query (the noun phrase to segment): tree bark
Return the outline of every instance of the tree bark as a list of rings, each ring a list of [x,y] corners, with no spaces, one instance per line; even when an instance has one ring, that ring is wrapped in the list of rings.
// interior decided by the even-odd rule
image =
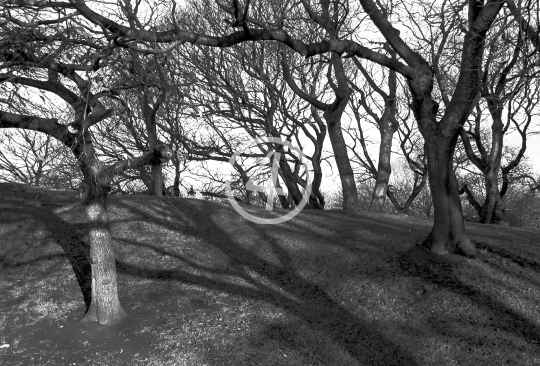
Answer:
[[[380,131],[381,139],[379,150],[379,157],[376,180],[374,189],[369,209],[369,211],[382,213],[386,200],[386,199],[391,171],[391,152],[394,130],[387,121],[386,123],[382,123]]]
[[[508,222],[506,221],[506,217],[503,203],[502,198],[499,193],[498,195],[497,193],[493,212],[491,218],[491,224],[500,225],[508,225]]]
[[[438,254],[444,254],[459,251],[467,255],[474,255],[474,245],[467,236],[459,197],[457,180],[454,173],[453,166],[453,157],[457,139],[457,135],[450,137],[446,137],[439,135],[432,135],[427,138],[426,144],[427,148],[429,181],[433,199],[434,213],[434,224],[431,232],[424,242],[424,245],[428,247],[434,252]]]
[[[502,120],[502,116],[504,105],[498,100],[488,100],[488,106],[493,120],[492,127],[492,139],[491,152],[489,158],[489,170],[484,174],[485,178],[486,198],[484,204],[485,210],[484,217],[480,219],[484,223],[499,223],[503,220],[501,206],[502,202],[499,189],[498,174],[500,170],[502,157],[504,132],[504,125]],[[494,211],[498,201],[499,203],[497,211]],[[502,216],[497,216],[499,214]]]
[[[486,195],[484,203],[481,208],[480,213],[479,211],[480,222],[484,224],[492,223],[492,217],[494,214],[494,210],[499,192],[498,186],[497,171],[490,169],[484,176]]]
[[[175,167],[175,173],[173,187],[173,194],[175,197],[179,197],[180,195],[180,171],[179,164],[176,160],[174,163]]]
[[[96,156],[89,131],[85,131],[83,135],[74,137],[73,153],[81,163],[81,167],[85,178],[81,186],[81,196],[86,212],[89,231],[90,251],[90,261],[92,273],[92,296],[90,305],[82,321],[96,321],[102,324],[114,324],[122,321],[127,315],[120,303],[117,290],[116,271],[112,238],[110,233],[107,209],[107,197],[110,190],[110,182],[115,174],[120,174],[127,169],[134,169],[140,166],[157,160],[166,161],[172,157],[172,152],[166,145],[160,145],[137,158],[118,162],[106,168]]]
[[[325,126],[321,124],[321,133],[317,137],[317,151],[313,156],[312,163],[314,171],[313,174],[314,174],[312,184],[312,192],[310,198],[310,204],[319,209],[324,209],[325,203],[324,197],[320,191],[320,187],[322,182],[322,177],[321,160],[322,150],[324,139],[326,135],[326,130]]]
[[[287,189],[293,200],[295,205],[297,206],[302,202],[303,196],[299,188],[294,175],[286,159],[284,151],[282,146],[276,147],[276,153],[280,152],[280,157],[278,163],[282,174],[281,175],[287,188]],[[308,203],[304,208],[311,208]]]
[[[287,195],[278,195],[278,199],[283,209],[290,209],[291,207],[289,200],[290,195],[288,192]],[[276,188],[282,188],[280,182],[278,181],[276,181]],[[266,200],[263,201],[266,203]]]
[[[468,200],[478,213],[480,223],[487,224],[501,224],[504,220],[504,214],[502,210],[502,200],[499,188],[498,174],[500,170],[503,146],[504,130],[504,125],[502,121],[503,104],[498,101],[494,101],[488,100],[488,105],[493,121],[492,125],[491,148],[488,155],[482,141],[478,136],[479,132],[476,132],[475,139],[478,150],[482,152],[478,157],[472,149],[471,143],[465,131],[460,132],[467,155],[471,161],[482,173],[484,179],[485,197],[483,204],[480,204],[465,185],[460,193],[466,192]],[[475,129],[479,130],[478,120]]]
[[[85,322],[97,321],[101,324],[113,324],[121,322],[127,315],[120,303],[117,290],[116,269],[112,239],[109,227],[107,208],[107,197],[110,190],[110,182],[113,176],[112,171],[108,171],[96,156],[89,131],[85,131],[83,135],[75,137],[75,143],[73,147],[73,153],[80,162],[84,178],[79,190],[80,195],[86,212],[90,246],[90,262],[92,274],[91,295],[91,303],[83,318]],[[118,166],[126,167],[128,163],[118,162]]]
[[[340,177],[343,193],[343,210],[357,211],[359,207],[358,196],[354,174],[350,162],[347,152],[347,150],[341,127],[341,116],[342,112],[332,112],[324,111],[324,117],[327,122],[328,132],[332,146],[336,163]]]
[[[307,94],[295,83],[291,75],[289,67],[285,61],[285,56],[282,57],[283,74],[288,86],[298,95],[313,106],[312,114],[317,121],[316,113],[313,113],[315,108],[323,111],[323,116],[327,126],[327,130],[331,143],[342,186],[343,204],[343,210],[357,211],[359,207],[358,196],[354,175],[347,152],[347,149],[341,127],[341,117],[350,99],[351,93],[341,57],[337,53],[331,52],[331,63],[337,83],[337,86],[333,81],[330,68],[328,72],[328,81],[331,85],[335,93],[335,101],[331,104],[323,103],[315,98],[313,94]]]
[[[162,196],[163,194],[163,188],[164,184],[162,170],[162,165],[160,164],[155,164],[157,165],[152,165],[152,184],[151,182],[152,190],[152,194],[158,196]]]
[[[312,185],[312,190],[311,194],[309,198],[309,206],[315,209],[324,209],[325,203],[324,197],[320,191],[320,187],[322,180],[322,173],[320,170],[320,163],[319,165],[319,169],[315,168],[315,162],[314,165],[315,170]]]
[[[332,52],[331,58],[337,82],[336,99],[333,104],[327,107],[324,111],[323,116],[326,121],[328,134],[333,148],[334,156],[340,177],[343,194],[343,210],[358,211],[359,207],[358,194],[354,174],[351,165],[342,131],[341,122],[341,118],[346,107],[349,102],[351,93],[343,65],[343,61],[336,53]]]
[[[89,230],[90,246],[90,259],[92,274],[92,284],[91,286],[92,292],[90,305],[82,321],[89,322],[97,321],[101,324],[111,325],[121,322],[127,315],[120,303],[118,296],[116,273],[116,268],[106,204],[107,196],[106,190],[95,183],[90,189],[89,196],[85,205]]]

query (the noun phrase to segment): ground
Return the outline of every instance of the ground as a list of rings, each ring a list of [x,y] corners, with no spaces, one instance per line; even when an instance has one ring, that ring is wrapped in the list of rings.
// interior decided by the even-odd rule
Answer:
[[[88,303],[88,271],[85,217],[74,193],[39,189],[5,183],[0,186],[0,365],[386,365],[540,365],[540,231],[470,224],[468,230],[479,249],[478,257],[436,256],[414,243],[427,235],[432,224],[429,220],[399,216],[358,213],[305,211],[286,224],[262,226],[243,219],[227,204],[191,199],[165,197],[131,196],[112,197],[109,208],[116,255],[120,299],[130,318],[121,324],[110,327],[79,322]],[[252,212],[269,217],[274,214],[251,207]]]

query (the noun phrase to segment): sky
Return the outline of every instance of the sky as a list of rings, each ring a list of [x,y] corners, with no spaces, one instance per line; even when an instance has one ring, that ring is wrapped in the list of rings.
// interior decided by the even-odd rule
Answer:
[[[540,135],[534,135],[529,137],[527,150],[526,154],[529,158],[529,163],[533,166],[536,173],[540,173]],[[339,185],[339,178],[335,164],[334,162],[330,168],[326,163],[323,167],[325,174],[322,184],[321,189],[328,192],[335,191]],[[369,147],[371,155],[376,161],[378,144],[374,144]],[[510,145],[516,146],[520,142],[514,137],[510,136],[504,141]],[[225,163],[216,163],[216,169],[230,169],[230,165]],[[328,137],[325,142],[325,150],[332,151],[329,139]],[[376,130],[372,130],[372,139],[377,140],[378,134]],[[538,116],[536,121],[532,124],[540,127],[540,121]],[[393,154],[394,161],[398,158],[398,154]],[[193,181],[196,188],[198,184],[192,179],[188,179],[188,181]],[[179,6],[184,1],[178,1]]]
[[[341,185],[339,177],[337,167],[333,159],[330,159],[330,165],[323,162],[323,172],[324,176],[322,181],[321,188],[322,192],[332,193],[338,191]],[[533,168],[534,174],[540,174],[540,134],[530,135],[527,141],[527,149],[525,155],[529,158],[528,162]],[[227,163],[215,162],[211,162],[210,166],[218,171],[223,172],[228,176],[233,173],[233,169],[231,165]],[[521,141],[516,133],[506,136],[504,142],[509,146],[513,146],[520,147]],[[185,176],[186,181],[196,189],[202,186],[203,181],[200,177],[192,178],[194,177]],[[377,163],[378,149],[378,142],[368,146],[368,150],[375,163]],[[399,149],[395,139],[392,159],[393,163],[400,159],[400,155],[396,153]],[[540,130],[540,117],[536,117],[531,124],[531,130]],[[333,150],[328,135],[325,141],[324,150],[330,152]],[[370,131],[370,138],[377,141],[378,132],[374,127]]]

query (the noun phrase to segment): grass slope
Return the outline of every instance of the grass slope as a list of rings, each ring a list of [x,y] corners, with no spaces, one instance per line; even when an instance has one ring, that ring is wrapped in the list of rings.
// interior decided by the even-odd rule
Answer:
[[[132,196],[112,197],[109,211],[116,252],[120,299],[131,316],[128,322],[110,327],[78,322],[88,301],[88,272],[85,216],[73,193],[42,190],[4,183],[0,188],[0,347],[0,364],[5,365],[506,365],[540,365],[540,232],[490,226],[470,225],[468,230],[481,250],[476,260],[452,256],[436,257],[414,244],[418,238],[426,236],[432,224],[428,220],[366,213],[348,214],[339,211],[303,212],[289,223],[261,227],[242,218],[227,204],[190,199]],[[251,207],[251,212],[268,217],[275,214]]]

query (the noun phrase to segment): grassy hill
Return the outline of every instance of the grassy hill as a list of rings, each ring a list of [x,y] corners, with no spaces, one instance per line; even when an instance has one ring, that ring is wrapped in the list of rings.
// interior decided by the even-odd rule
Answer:
[[[476,259],[453,256],[436,257],[414,243],[428,234],[432,222],[415,218],[364,213],[348,214],[338,211],[315,212],[305,211],[285,224],[262,226],[243,219],[227,204],[184,198],[136,196],[111,197],[109,211],[116,250],[120,300],[130,315],[128,322],[109,327],[79,322],[88,300],[88,272],[85,215],[74,193],[4,184],[0,186],[0,347],[0,365],[422,365],[540,365],[540,232],[502,227],[469,225],[469,232],[481,250]],[[252,207],[251,212],[268,217],[274,214]]]

